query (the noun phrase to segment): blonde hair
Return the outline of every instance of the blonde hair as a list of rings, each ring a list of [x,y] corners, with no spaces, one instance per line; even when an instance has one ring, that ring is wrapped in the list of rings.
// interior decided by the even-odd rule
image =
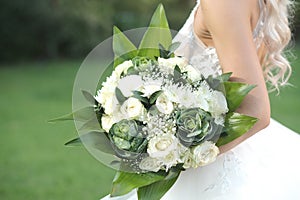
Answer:
[[[266,48],[265,60],[264,58],[263,66],[265,78],[267,83],[271,86],[270,91],[276,90],[279,91],[279,87],[287,84],[289,78],[290,78],[292,70],[289,61],[287,60],[286,49],[291,40],[291,28],[290,30],[291,17],[293,13],[293,2],[290,0],[265,0],[265,19],[263,31],[264,36],[263,40]]]

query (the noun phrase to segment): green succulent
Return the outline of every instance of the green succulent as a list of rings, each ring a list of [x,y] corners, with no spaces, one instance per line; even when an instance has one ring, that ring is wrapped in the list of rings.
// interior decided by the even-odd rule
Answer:
[[[182,144],[186,146],[197,145],[207,140],[209,140],[216,136],[217,136],[221,133],[222,127],[222,126],[215,124],[214,119],[209,113],[199,108],[190,108],[188,109],[184,109],[177,112],[176,123],[178,128],[177,129],[177,136]]]
[[[115,148],[117,154],[122,157],[126,157],[131,155],[130,152],[135,153],[142,153],[147,145],[147,141],[146,139],[141,132],[141,127],[137,124],[135,120],[128,120],[124,119],[119,122],[114,124],[111,128],[109,132],[109,136],[110,140]]]

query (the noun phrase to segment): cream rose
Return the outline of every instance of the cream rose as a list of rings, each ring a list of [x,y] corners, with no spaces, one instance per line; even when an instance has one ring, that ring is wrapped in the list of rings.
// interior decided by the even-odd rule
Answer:
[[[194,82],[194,81],[198,81],[201,80],[201,75],[198,70],[196,70],[193,66],[189,65],[187,65],[182,72],[187,72],[188,77],[190,80]]]
[[[121,113],[114,113],[114,115],[103,115],[101,119],[101,124],[103,129],[107,132],[109,132],[109,131],[113,124],[114,124],[122,120],[123,119],[123,115],[122,117]]]
[[[149,157],[147,157],[143,159],[139,164],[139,168],[143,170],[157,172],[161,169],[162,165],[162,162],[159,160],[155,158]]]
[[[162,135],[158,135],[154,137],[149,140],[148,147],[147,151],[151,158],[161,158],[166,157],[166,156],[177,148],[179,142],[177,138],[174,135],[170,134],[164,134]]]
[[[201,144],[195,147],[192,151],[192,157],[193,161],[191,162],[196,162],[194,163],[196,164],[191,166],[195,168],[195,167],[204,166],[211,163],[215,161],[218,154],[219,154],[219,150],[217,146],[212,142],[208,141],[206,141]]]
[[[184,71],[185,68],[188,64],[187,60],[183,58],[175,56],[176,57],[166,59],[164,58],[160,58],[159,56],[158,60],[158,64],[161,66],[164,66],[166,68],[167,72],[172,73],[173,73],[173,71],[176,65],[178,65],[181,71]]]
[[[133,64],[131,60],[127,60],[129,61],[125,61],[117,66],[116,67],[114,71],[113,70],[113,74],[115,74],[119,79],[120,77],[123,72],[127,73],[127,71],[131,66],[132,68]]]
[[[192,155],[190,151],[187,151],[184,157],[183,156],[184,163],[183,168],[187,169],[193,167],[193,168],[197,168],[197,166],[194,161],[192,157]]]
[[[145,113],[145,109],[143,105],[138,99],[131,97],[125,101],[121,107],[121,112],[127,119],[131,119],[138,118],[144,115]]]
[[[162,162],[164,165],[166,169],[166,171],[169,171],[167,170],[171,168],[171,167],[176,165],[180,161],[180,157],[177,151],[171,151],[169,154],[162,158],[161,157]]]
[[[167,114],[173,113],[172,112],[174,108],[173,104],[167,97],[163,92],[157,99],[156,101],[156,105],[157,109],[162,113]]]

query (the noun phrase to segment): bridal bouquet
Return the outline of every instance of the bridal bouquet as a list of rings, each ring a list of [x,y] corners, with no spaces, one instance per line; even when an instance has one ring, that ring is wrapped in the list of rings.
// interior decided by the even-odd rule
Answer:
[[[79,137],[67,143],[67,145],[82,143],[88,148],[95,149],[104,155],[108,155],[109,159],[103,159],[103,163],[117,170],[117,174],[113,182],[111,196],[121,196],[136,188],[139,199],[159,199],[166,193],[175,182],[181,172],[189,168],[197,168],[208,164],[214,161],[219,153],[218,147],[227,143],[247,132],[255,123],[257,119],[234,112],[253,86],[241,83],[229,82],[230,73],[215,77],[211,76],[205,77],[193,66],[189,64],[185,58],[176,56],[174,52],[180,43],[172,43],[172,39],[163,8],[160,4],[152,18],[150,25],[141,42],[139,48],[135,47],[125,35],[118,29],[114,28],[113,48],[115,55],[112,71],[109,76],[101,77],[106,79],[95,95],[83,90],[83,94],[92,105],[86,108],[81,109],[69,115],[55,120],[73,119],[81,122],[81,130],[86,130]]]

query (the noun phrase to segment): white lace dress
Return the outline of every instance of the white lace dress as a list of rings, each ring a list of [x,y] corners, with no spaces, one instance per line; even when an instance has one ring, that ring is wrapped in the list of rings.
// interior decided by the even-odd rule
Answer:
[[[209,165],[195,169],[189,169],[181,173],[177,181],[162,199],[165,200],[180,200],[184,199],[193,200],[253,200],[300,200],[300,135],[294,132],[275,121],[272,118],[270,125],[233,149],[226,153],[219,156],[215,162]],[[174,40],[182,43],[176,53],[185,57],[205,75],[217,75],[221,73],[219,62],[215,49],[211,47],[206,47],[202,41],[195,35],[193,27],[194,17],[195,12],[201,2],[198,1],[190,16]],[[261,0],[259,0],[261,8],[261,14],[258,22],[253,34],[253,38],[258,48],[263,38],[262,29],[264,21],[264,6]],[[108,194],[103,200],[126,200],[124,199],[136,200],[137,196],[136,191],[133,191],[125,196],[110,198]]]

